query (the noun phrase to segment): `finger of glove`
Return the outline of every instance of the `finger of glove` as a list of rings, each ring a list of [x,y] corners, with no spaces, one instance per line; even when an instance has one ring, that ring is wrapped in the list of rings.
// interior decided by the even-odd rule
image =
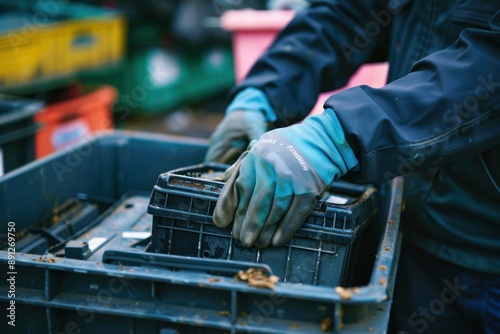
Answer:
[[[293,192],[290,183],[282,179],[277,179],[276,189],[271,209],[264,224],[264,228],[256,241],[255,246],[259,248],[264,248],[268,247],[271,243],[273,237],[278,226],[279,222],[289,209],[293,199]]]
[[[219,152],[219,153],[215,161],[221,163],[231,164],[234,163],[245,150],[245,148],[243,147],[230,147],[223,150],[225,151]]]
[[[238,171],[241,165],[242,160],[245,158],[248,153],[248,151],[244,151],[239,157],[238,160],[227,169],[226,170],[224,173],[224,181],[225,181],[229,180],[233,173]]]
[[[252,245],[260,232],[260,230],[256,231],[248,231],[248,234],[244,235],[242,233],[243,228],[252,196],[255,186],[255,171],[252,166],[247,166],[245,164],[240,167],[240,172],[236,181],[236,185],[240,198],[238,209],[234,217],[233,224],[233,237],[236,239],[241,241],[243,236],[246,241],[242,242],[244,247],[248,247]],[[247,157],[246,164],[252,157]],[[250,160],[250,164],[254,163]]]
[[[242,162],[246,154],[243,154],[230,168],[232,171],[230,177],[227,178],[224,186],[220,193],[214,210],[213,219],[214,223],[217,227],[224,228],[228,226],[233,222],[238,206],[239,201],[239,197],[238,190],[236,186],[236,181],[238,177],[238,172]],[[229,169],[228,169],[225,174],[226,175]]]
[[[236,228],[233,232],[238,238],[244,247],[249,247],[253,245],[264,228],[270,210],[273,204],[273,200],[276,186],[275,178],[270,176],[270,170],[260,163],[258,157],[248,156],[251,158],[244,162],[241,168],[240,174],[240,178],[237,182],[240,190],[241,201],[240,202],[244,207],[235,218],[234,223]],[[243,179],[247,176],[248,180]]]
[[[317,202],[316,197],[312,194],[305,194],[303,195],[295,195],[289,207],[289,209],[278,224],[277,228],[271,242],[272,246],[283,246],[292,238],[305,221],[314,208]]]
[[[244,152],[248,143],[240,138],[236,132],[232,132],[221,138],[219,140],[215,138],[211,139],[211,143],[205,156],[204,162],[206,162],[215,161],[213,162],[227,163],[236,161],[239,155]]]
[[[270,244],[273,237],[278,226],[278,225],[275,221],[274,223],[266,225],[265,223],[264,227],[257,238],[254,244],[255,247],[263,249],[269,247]]]
[[[204,158],[204,162],[220,162],[224,163],[225,162],[221,161],[221,157],[227,149],[228,145],[226,141],[222,140],[219,141],[215,140],[211,140],[211,144],[209,146]]]
[[[207,151],[205,155],[204,161],[207,162],[213,161],[217,161],[218,157],[226,150],[224,148],[228,145],[225,139],[227,136],[226,132],[227,132],[226,120],[224,119],[217,127],[210,137],[210,144]]]
[[[245,151],[246,147],[251,140],[258,139],[267,131],[267,126],[265,116],[259,111],[236,111],[226,116],[223,120],[217,127],[210,139],[210,146],[205,157],[205,162],[212,161],[227,163],[235,161],[240,154]]]
[[[221,123],[219,124],[210,138],[210,145],[205,157],[205,162],[212,161],[227,163],[224,159],[228,160],[224,156],[228,150],[232,149],[236,150],[240,150],[240,153],[244,151],[248,143],[246,126],[241,113],[235,113],[225,117]]]
[[[264,117],[262,115],[262,118],[254,118],[246,123],[247,127],[247,133],[249,141],[249,142],[253,140],[258,140],[263,134],[267,132],[267,125]]]

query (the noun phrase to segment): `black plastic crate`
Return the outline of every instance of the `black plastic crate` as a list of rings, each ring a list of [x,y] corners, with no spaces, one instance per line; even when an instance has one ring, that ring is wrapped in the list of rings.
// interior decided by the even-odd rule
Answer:
[[[345,182],[335,182],[331,188],[316,205],[313,211],[289,243],[282,247],[271,247],[264,249],[243,247],[239,241],[232,239],[231,228],[223,229],[217,228],[213,223],[212,217],[219,193],[224,185],[223,173],[229,166],[215,163],[208,163],[177,169],[161,174],[152,192],[148,211],[153,217],[151,252],[195,257],[263,263],[269,265],[277,276],[284,282],[329,286],[345,285],[350,283],[356,253],[359,246],[357,238],[373,219],[377,212],[377,199],[375,187],[355,185]]]

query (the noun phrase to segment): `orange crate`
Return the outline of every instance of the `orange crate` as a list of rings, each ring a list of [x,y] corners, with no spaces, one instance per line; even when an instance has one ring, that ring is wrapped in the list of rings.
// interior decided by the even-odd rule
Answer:
[[[48,105],[40,112],[35,115],[35,121],[41,125],[41,129],[35,134],[35,148],[36,158],[40,158],[60,149],[76,144],[94,134],[113,128],[113,114],[112,110],[114,102],[117,96],[117,91],[112,86],[104,86],[94,91],[79,97],[69,100]]]

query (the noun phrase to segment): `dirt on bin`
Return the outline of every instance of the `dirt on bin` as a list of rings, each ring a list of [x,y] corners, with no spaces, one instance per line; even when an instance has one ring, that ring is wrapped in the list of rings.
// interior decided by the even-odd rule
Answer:
[[[274,275],[269,276],[261,269],[250,268],[245,272],[241,270],[239,271],[235,278],[241,281],[247,282],[249,286],[260,288],[265,288],[269,289],[274,290],[276,284],[279,280],[278,276]]]

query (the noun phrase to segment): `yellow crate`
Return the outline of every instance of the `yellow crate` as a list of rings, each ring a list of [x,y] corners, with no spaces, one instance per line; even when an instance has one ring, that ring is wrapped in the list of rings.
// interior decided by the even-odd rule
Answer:
[[[58,77],[71,74],[82,70],[101,67],[116,63],[124,57],[125,49],[125,33],[126,25],[125,18],[118,14],[109,14],[96,17],[81,18],[55,22],[42,25],[28,24],[0,35],[0,85],[4,86],[21,84],[43,78]]]

